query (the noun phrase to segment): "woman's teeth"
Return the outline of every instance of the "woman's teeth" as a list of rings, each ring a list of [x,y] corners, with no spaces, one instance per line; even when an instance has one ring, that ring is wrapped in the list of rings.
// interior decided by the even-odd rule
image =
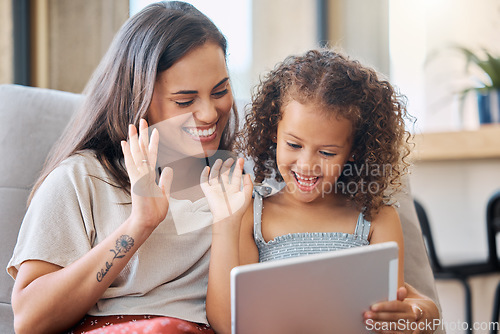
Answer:
[[[193,136],[203,137],[207,137],[211,135],[215,132],[216,128],[216,123],[214,126],[208,129],[203,130],[195,128],[187,128],[188,133]]]

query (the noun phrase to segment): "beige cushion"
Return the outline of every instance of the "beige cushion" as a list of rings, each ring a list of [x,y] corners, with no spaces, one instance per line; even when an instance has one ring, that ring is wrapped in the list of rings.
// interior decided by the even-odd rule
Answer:
[[[0,273],[0,333],[14,333],[13,326],[13,316],[10,304],[13,281],[11,277],[6,273],[5,268],[12,254],[17,238],[19,228],[26,209],[26,202],[29,192],[39,173],[50,148],[61,133],[81,99],[80,95],[58,91],[14,85],[0,85],[0,123],[2,128],[0,132],[0,216],[0,265],[3,269]]]

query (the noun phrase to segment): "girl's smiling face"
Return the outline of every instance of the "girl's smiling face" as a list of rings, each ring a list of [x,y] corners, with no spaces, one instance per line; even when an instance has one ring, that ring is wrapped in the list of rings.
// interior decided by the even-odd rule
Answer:
[[[326,116],[314,103],[304,104],[292,100],[282,108],[282,117],[278,124],[276,142],[277,146],[276,157],[278,168],[287,186],[285,191],[301,202],[310,203],[335,193],[335,184],[340,175],[345,164],[351,158],[353,131],[351,122],[344,118]]]
[[[191,51],[175,63],[168,69],[160,73],[155,84],[152,100],[148,113],[149,124],[159,129],[160,137],[160,153],[167,153],[170,159],[175,159],[187,156],[202,157],[211,155],[218,149],[223,131],[228,121],[233,101],[223,50],[215,43],[207,42],[207,43]]]

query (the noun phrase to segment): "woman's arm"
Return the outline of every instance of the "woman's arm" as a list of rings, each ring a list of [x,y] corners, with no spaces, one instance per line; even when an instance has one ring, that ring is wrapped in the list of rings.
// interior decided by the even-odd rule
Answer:
[[[27,261],[21,264],[15,282],[12,295],[12,304],[14,315],[16,333],[44,333],[59,332],[69,328],[82,318],[91,307],[95,304],[128,262],[131,257],[152,231],[138,229],[130,219],[125,222],[112,234],[100,243],[84,256],[69,266],[64,268],[42,261]],[[124,238],[132,247],[122,247],[117,251],[117,245]]]
[[[214,216],[214,224],[212,230],[212,242],[206,305],[207,318],[214,329],[217,333],[230,333],[231,329],[230,302],[230,270],[240,264],[239,251],[239,242],[242,218],[251,201],[252,184],[248,175],[244,177],[243,188],[241,190],[241,183],[243,164],[243,159],[238,160],[231,177],[229,173],[234,160],[228,159],[223,165],[221,160],[216,161],[211,171],[207,167],[203,172],[201,178],[201,186],[208,200],[210,208]]]
[[[158,187],[155,182],[151,166],[155,165],[158,140],[158,133],[153,133],[150,144],[147,133],[147,122],[141,121],[139,137],[134,126],[130,128],[130,144],[122,143],[126,166],[133,189],[131,193],[132,203],[131,215],[120,227],[85,255],[67,267],[63,268],[47,262],[30,260],[22,263],[17,274],[12,296],[16,333],[44,333],[57,332],[69,328],[85,315],[88,310],[97,302],[140,246],[165,217],[168,210],[168,195],[172,178],[172,171],[162,173]]]

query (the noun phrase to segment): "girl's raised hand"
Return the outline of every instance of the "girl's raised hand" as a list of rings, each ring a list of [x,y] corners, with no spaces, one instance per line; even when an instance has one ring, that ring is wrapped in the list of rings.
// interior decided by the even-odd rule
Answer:
[[[242,176],[244,160],[240,157],[237,161],[231,176],[230,175],[231,166],[233,165],[235,159],[229,158],[224,163],[219,159],[215,162],[212,168],[207,166],[203,171],[200,178],[200,185],[208,201],[210,209],[214,217],[214,224],[229,217],[240,219],[250,203],[253,187],[251,180],[249,175]],[[243,177],[243,187],[241,182]]]
[[[163,221],[168,211],[170,190],[173,177],[173,172],[171,168],[166,168],[162,171],[158,185],[156,182],[156,176],[155,169],[157,157],[159,138],[158,130],[154,129],[149,140],[148,123],[142,118],[139,125],[139,135],[134,125],[129,125],[129,142],[123,141],[121,143],[125,161],[126,168],[128,173],[131,185],[131,190],[132,208],[131,217],[145,228],[156,228],[161,221]]]

